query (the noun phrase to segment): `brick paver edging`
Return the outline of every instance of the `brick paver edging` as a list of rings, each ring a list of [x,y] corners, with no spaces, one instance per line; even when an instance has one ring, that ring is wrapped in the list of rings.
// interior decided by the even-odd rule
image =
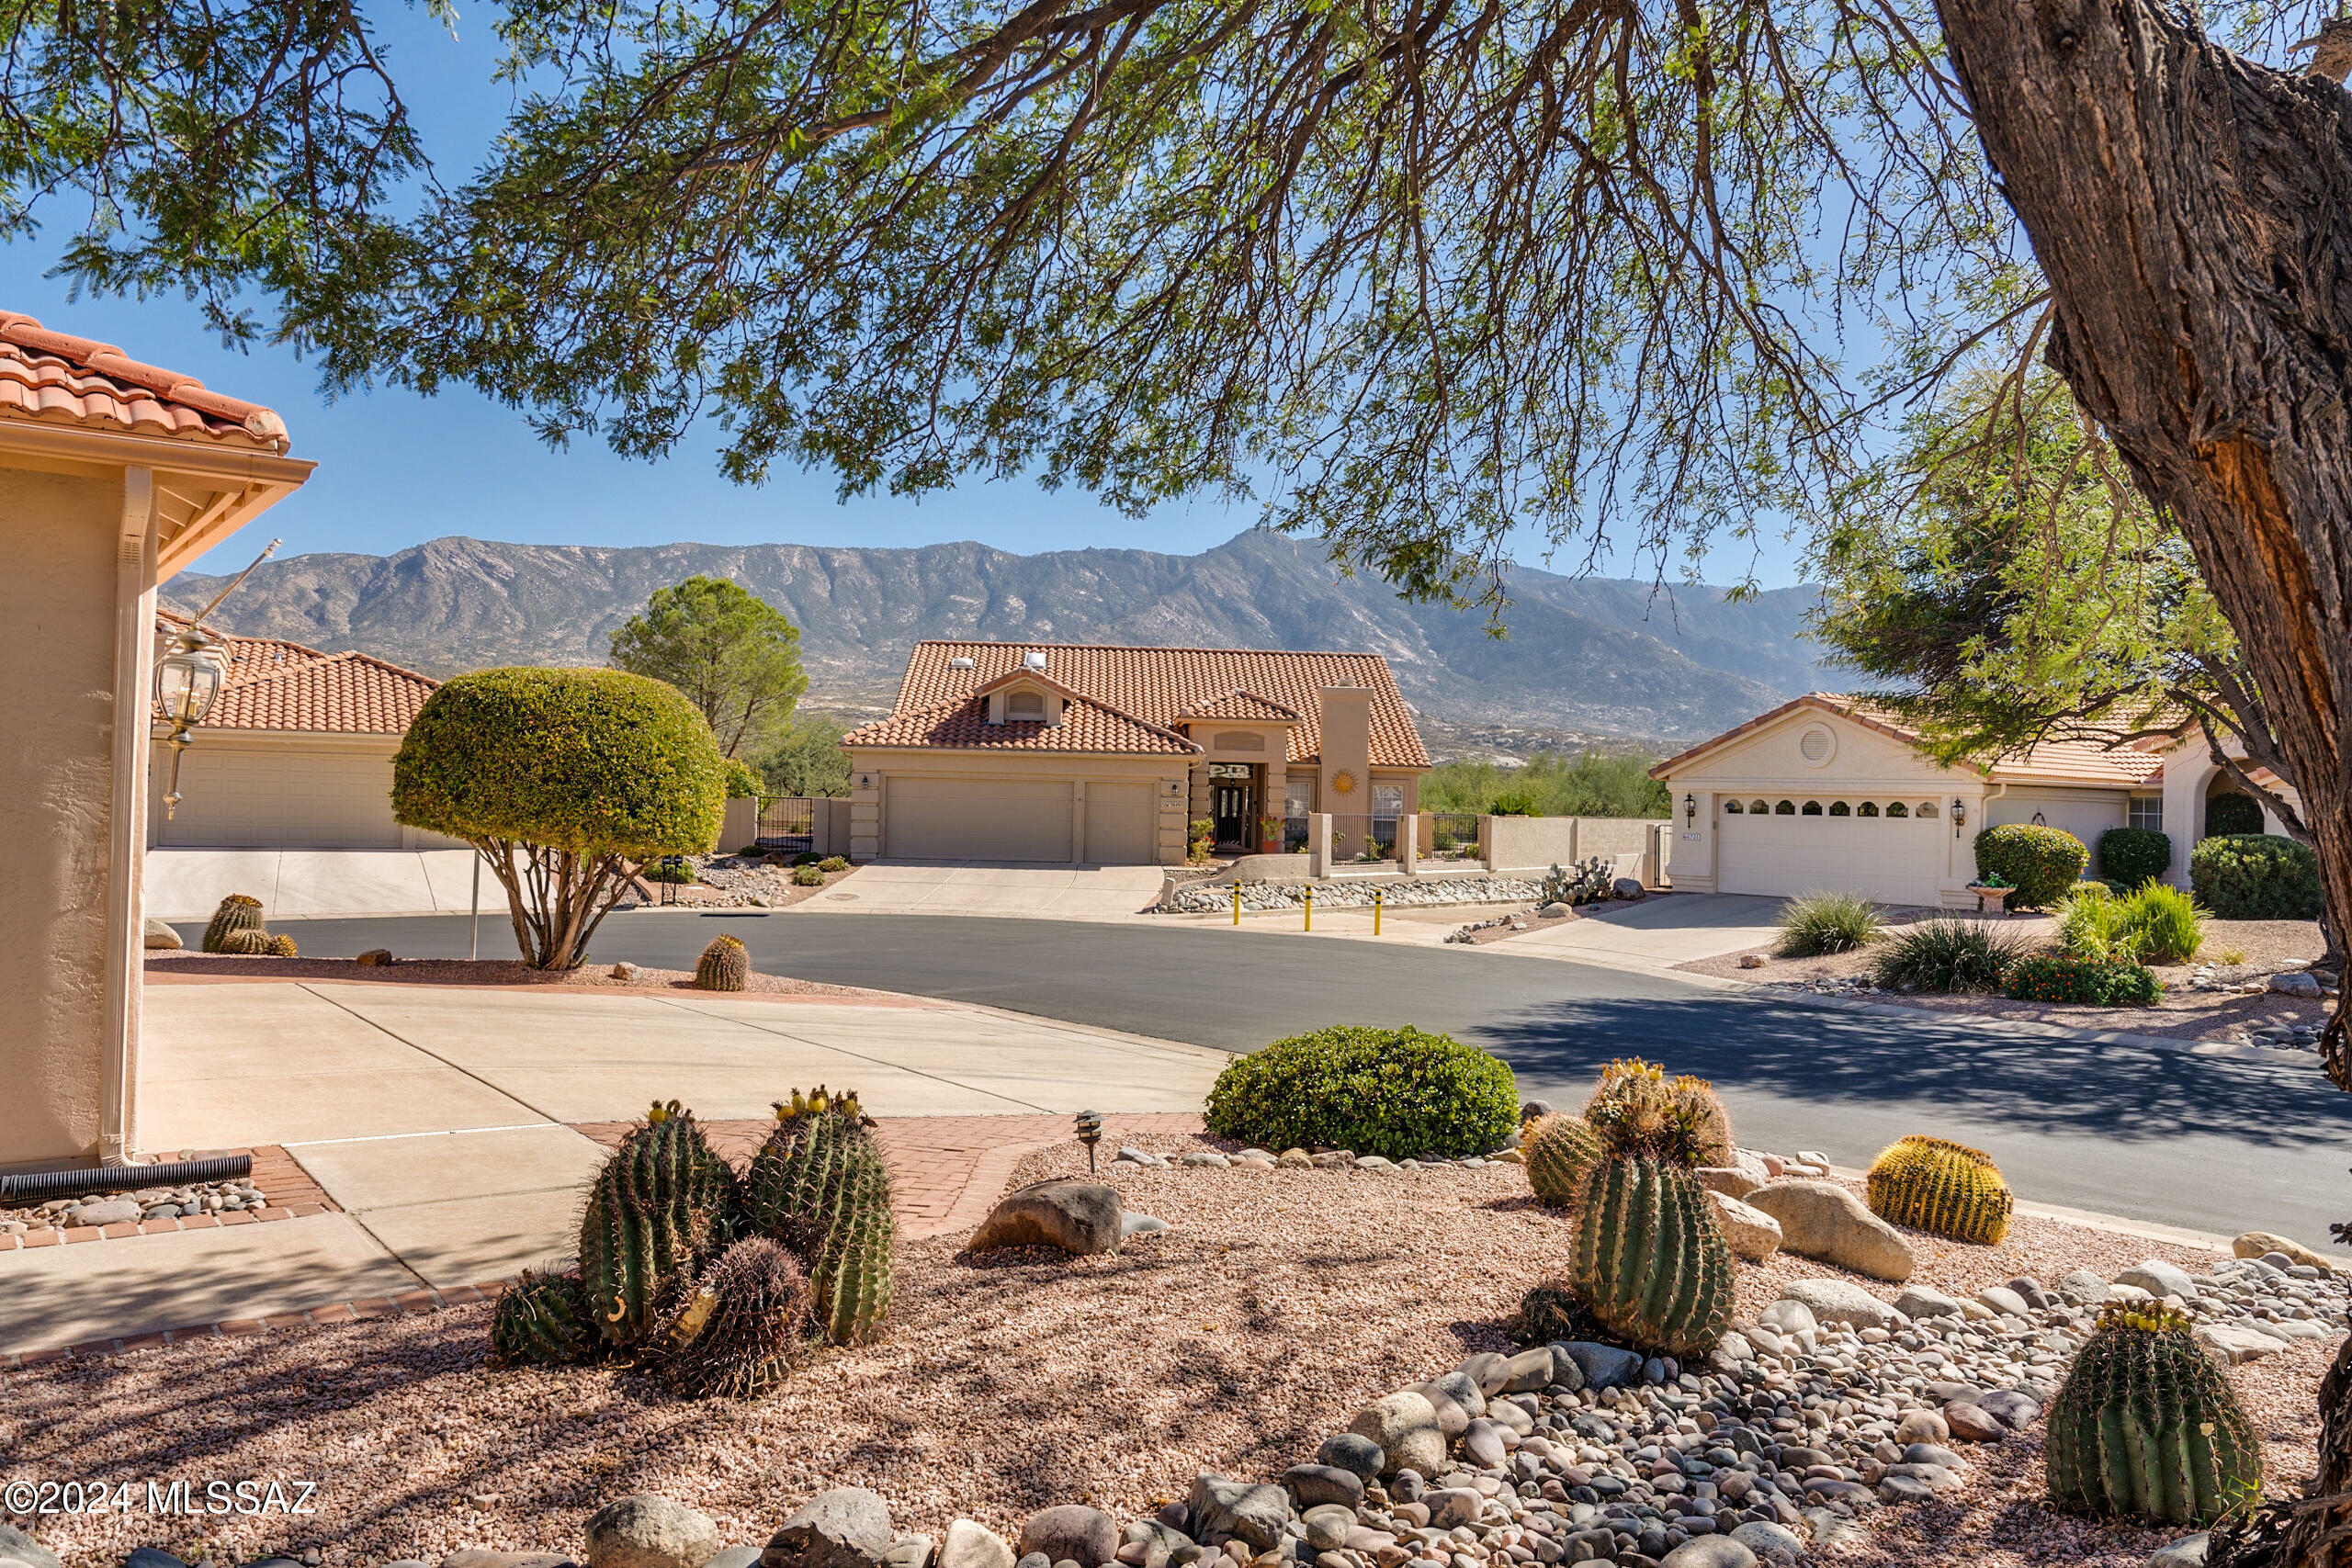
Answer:
[[[341,1211],[289,1152],[278,1145],[266,1145],[248,1150],[219,1151],[230,1155],[248,1152],[253,1157],[252,1181],[273,1200],[269,1208],[114,1224],[102,1227],[82,1226],[0,1235],[0,1251],[19,1250],[272,1222]]]
[[[86,1342],[82,1345],[0,1356],[0,1371],[25,1370],[64,1359],[81,1359],[198,1339],[243,1337],[277,1329],[329,1325],[406,1314],[419,1314],[496,1299],[508,1286],[502,1280],[435,1291],[424,1288],[392,1297],[366,1298],[257,1318],[232,1320]]]

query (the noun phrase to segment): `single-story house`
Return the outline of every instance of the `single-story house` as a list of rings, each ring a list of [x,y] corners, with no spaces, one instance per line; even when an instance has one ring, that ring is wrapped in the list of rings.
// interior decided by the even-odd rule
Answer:
[[[2049,741],[1978,767],[1944,765],[1929,757],[1901,716],[1855,696],[1815,692],[1789,702],[1663,761],[1650,772],[1672,791],[1674,830],[1669,874],[1677,889],[1785,897],[1814,890],[1852,891],[1892,905],[1973,907],[1974,836],[1987,827],[2038,822],[2070,831],[2094,851],[2105,829],[2125,826],[2163,829],[2174,840],[2169,881],[2187,886],[2188,850],[2204,835],[2208,801],[2236,790],[2197,731],[2111,746],[2090,740]]]
[[[1180,863],[1190,821],[1211,821],[1218,846],[1238,852],[1303,843],[1310,814],[1332,814],[1336,840],[1360,841],[1418,809],[1419,778],[1431,762],[1385,658],[1361,653],[924,640],[913,648],[892,713],[843,737],[852,767],[852,856],[861,859],[973,860],[1046,863]]]
[[[328,653],[284,639],[217,634],[229,655],[228,681],[184,753],[179,778],[180,803],[167,818],[164,798],[170,786],[171,748],[154,746],[148,799],[148,844],[153,849],[397,850],[462,847],[459,841],[396,823],[390,807],[392,758],[408,727],[437,683],[429,677],[361,652]],[[159,644],[187,627],[186,618],[160,610],[155,618]],[[158,721],[153,739],[166,739],[171,728]]]

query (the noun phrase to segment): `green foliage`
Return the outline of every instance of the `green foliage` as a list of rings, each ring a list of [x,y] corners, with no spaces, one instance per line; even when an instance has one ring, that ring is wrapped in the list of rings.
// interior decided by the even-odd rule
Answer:
[[[1977,836],[1973,850],[1979,876],[2000,875],[2016,890],[2007,902],[2011,908],[2044,908],[2064,896],[2086,869],[2089,852],[2080,840],[2063,829],[2030,824],[2007,824],[1988,829]]]
[[[2103,883],[2077,882],[2053,909],[2061,950],[2077,957],[2138,959],[2142,956],[2136,933],[2129,929],[2124,904]]]
[[[2233,791],[2209,797],[2206,806],[2205,832],[2208,837],[2250,836],[2264,833],[2263,807],[2254,797],[2242,792]]]
[[[739,757],[728,756],[723,759],[724,792],[728,799],[756,798],[762,792],[760,778],[749,763]]]
[[[708,726],[674,687],[618,671],[515,668],[453,676],[432,694],[410,727],[394,759],[392,805],[398,821],[473,841],[505,888],[518,943],[528,961],[542,967],[571,967],[582,960],[597,924],[627,886],[622,862],[707,852],[715,846],[724,818],[724,771]]]
[[[202,939],[200,950],[206,953],[220,953],[228,951],[222,944],[232,932],[264,931],[263,907],[258,899],[245,895],[230,895],[222,899],[208,924]]]
[[[848,755],[839,746],[846,729],[833,715],[821,712],[800,712],[782,728],[758,763],[769,795],[797,797],[844,797],[850,794],[851,770]]]
[[[1576,1297],[1612,1335],[1643,1348],[1680,1356],[1701,1356],[1712,1350],[1730,1323],[1736,1286],[1730,1255],[1710,1195],[1684,1166],[1640,1156],[1611,1156],[1594,1166],[1574,1218],[1571,1275]]]
[[[1866,1187],[1870,1211],[1891,1223],[1971,1245],[1996,1247],[2009,1231],[2015,1201],[1992,1158],[1982,1151],[1936,1137],[1908,1135],[1882,1152],[1869,1169]]]
[[[800,663],[797,631],[780,612],[731,581],[698,575],[654,592],[645,609],[611,636],[611,663],[617,669],[668,682],[684,694],[706,720],[724,756],[732,759],[759,754],[775,742],[808,682]]]
[[[2136,956],[2146,964],[2177,964],[2194,958],[2202,945],[2209,913],[2196,905],[2190,895],[2163,883],[2144,883],[2120,899],[2125,932]]]
[[[607,1160],[591,1185],[582,1222],[579,1258],[582,1280],[600,1337],[616,1348],[631,1348],[648,1338],[666,1301],[732,1238],[738,1186],[729,1167],[709,1148],[693,1117],[673,1103],[655,1107]]]
[[[1531,816],[1577,816],[1664,818],[1670,814],[1668,786],[1648,777],[1648,768],[1656,759],[1640,754],[1589,750],[1574,757],[1544,751],[1516,768],[1487,761],[1455,761],[1440,763],[1422,778],[1418,808],[1426,812]]]
[[[1546,1208],[1569,1209],[1580,1200],[1585,1178],[1603,1154],[1600,1138],[1581,1115],[1554,1114],[1539,1118],[1522,1128],[1522,1156],[1531,1189]]]
[[[500,1294],[493,1314],[490,1337],[493,1364],[511,1367],[569,1364],[587,1360],[600,1350],[600,1338],[579,1272],[549,1273],[526,1269],[514,1285]]]
[[[1613,886],[1612,861],[1596,855],[1578,862],[1572,870],[1565,872],[1555,863],[1541,884],[1540,901],[1546,904],[1557,902],[1576,907],[1610,898]]]
[[[793,870],[791,879],[794,885],[799,886],[819,886],[824,885],[825,875],[822,862],[796,866]]]
[[[694,982],[696,988],[716,992],[741,992],[745,990],[751,970],[747,948],[740,939],[730,934],[723,934],[710,942],[698,959]]]
[[[664,857],[642,868],[639,874],[645,882],[659,885],[693,886],[699,880],[695,866],[681,858],[673,860],[670,857]]]
[[[835,1345],[861,1344],[876,1334],[892,1301],[895,1230],[889,1174],[853,1095],[831,1097],[821,1088],[777,1105],[778,1125],[755,1156],[744,1185],[744,1208],[751,1228],[796,1253],[808,1273],[815,1325]]]
[[[1780,934],[1776,951],[1783,957],[1806,957],[1851,952],[1871,942],[1878,937],[1883,922],[1875,904],[1860,895],[1839,892],[1815,892],[1799,895],[1783,907],[1778,920]]]
[[[848,870],[849,863],[845,856],[832,855],[824,858],[816,863],[820,871],[828,874],[834,874]]]
[[[1984,993],[1999,991],[2007,966],[2026,952],[2024,941],[1993,921],[1941,917],[1899,930],[1872,956],[1873,983],[1889,989],[1918,993]]]
[[[674,1391],[689,1398],[755,1399],[779,1386],[788,1376],[808,1317],[810,1292],[807,1277],[790,1252],[766,1236],[751,1236],[735,1242],[718,1260],[654,1340],[661,1376]]]
[[[2173,846],[2169,835],[2157,829],[2117,828],[2106,830],[2098,839],[2098,855],[2103,876],[2126,889],[2160,877],[2171,865]]]
[[[2004,976],[2003,994],[2013,999],[2077,1005],[2153,1005],[2162,993],[2154,971],[2129,958],[2076,956],[2065,953],[2038,953],[2022,956],[2009,964]]]
[[[1215,825],[1212,819],[1193,819],[1188,826],[1188,857],[1195,864],[1210,859],[1215,841]]]
[[[1343,1025],[1279,1040],[1230,1063],[1220,1074],[1207,1099],[1206,1122],[1213,1133],[1272,1148],[1345,1148],[1396,1159],[1429,1154],[1453,1158],[1499,1147],[1517,1124],[1517,1088],[1509,1066],[1483,1050],[1408,1025],[1395,1030]]]
[[[2190,880],[2198,901],[2223,920],[2307,920],[2319,919],[2323,903],[2315,852],[2311,848],[2280,836],[2257,833],[2207,839],[2196,844],[2190,854]]]
[[[2046,1415],[2045,1471],[2049,1496],[2060,1506],[2097,1516],[2121,1517],[2175,1528],[2205,1526],[2258,1501],[2263,1477],[2261,1443],[2224,1372],[2193,1340],[2189,1319],[2154,1307],[2110,1308],[2084,1345]]]

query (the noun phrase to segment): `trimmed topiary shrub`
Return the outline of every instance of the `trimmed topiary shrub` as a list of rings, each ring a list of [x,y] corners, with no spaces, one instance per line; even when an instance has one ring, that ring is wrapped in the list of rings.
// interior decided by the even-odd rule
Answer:
[[[2045,908],[2065,895],[2088,865],[2088,851],[2079,839],[2063,829],[2029,824],[2010,824],[1991,828],[1978,836],[1973,849],[1979,878],[1997,875],[2016,890],[2007,901],[2010,908]]]
[[[2254,833],[2203,840],[2190,854],[2190,879],[2197,899],[2219,919],[2318,919],[2324,907],[2315,854],[2310,848],[2282,836]]]
[[[2207,838],[2262,835],[2265,825],[2262,807],[2252,795],[2239,791],[2209,797],[2207,802],[2205,831]]]
[[[2106,830],[2098,840],[2098,853],[2103,877],[2127,890],[2160,877],[2171,865],[2172,847],[2170,836],[2157,829],[2118,828]]]
[[[1230,1064],[1219,1076],[1206,1100],[1206,1123],[1213,1133],[1278,1150],[1295,1146],[1341,1148],[1396,1159],[1427,1154],[1454,1158],[1499,1147],[1519,1125],[1516,1085],[1509,1066],[1484,1050],[1408,1025],[1396,1030],[1340,1025],[1277,1041]]]
[[[1779,919],[1780,938],[1775,951],[1782,957],[1805,957],[1849,952],[1865,945],[1877,937],[1882,922],[1877,907],[1865,897],[1851,893],[1816,892],[1801,894],[1785,906]]]
[[[478,848],[506,890],[518,946],[526,961],[545,969],[577,966],[598,923],[627,888],[626,865],[666,855],[707,852],[715,846],[723,821],[725,773],[718,749],[702,715],[673,686],[611,669],[493,669],[453,677],[428,697],[394,758],[392,808],[401,823],[465,839]]]
[[[2007,967],[2027,951],[2023,941],[1990,920],[1947,918],[1933,919],[1896,931],[1873,956],[1873,981],[1883,988],[1917,993],[1986,993],[1999,991]]]
[[[2161,992],[2154,972],[2132,959],[2040,953],[2019,958],[2007,968],[2002,993],[2012,999],[2082,1005],[2154,1005]]]

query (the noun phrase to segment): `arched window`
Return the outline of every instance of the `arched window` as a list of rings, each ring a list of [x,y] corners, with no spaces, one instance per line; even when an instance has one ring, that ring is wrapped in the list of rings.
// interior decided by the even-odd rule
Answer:
[[[1849,804],[1842,800],[1831,802],[1826,815],[1843,818],[1850,815]]]
[[[1908,807],[1900,800],[1889,804],[1886,809],[1886,816],[1891,818],[1907,818],[1910,814]]]
[[[1823,813],[1822,804],[1817,800],[1808,800],[1804,804],[1800,814],[1808,817],[1820,817]]]
[[[1875,802],[1864,801],[1860,804],[1856,811],[1857,816],[1862,818],[1878,818],[1881,812]]]
[[[1935,818],[1938,815],[1938,807],[1932,800],[1919,803],[1916,815],[1921,818]]]
[[[1758,815],[1766,815],[1770,809],[1767,802],[1761,799],[1758,799],[1751,802],[1749,808],[1749,814]]]
[[[1729,799],[1724,802],[1724,808],[1726,815],[1736,815],[1743,814],[1744,809],[1740,802],[1736,799]]]
[[[1774,815],[1796,815],[1796,808],[1792,801],[1785,798],[1778,803],[1774,809]]]

